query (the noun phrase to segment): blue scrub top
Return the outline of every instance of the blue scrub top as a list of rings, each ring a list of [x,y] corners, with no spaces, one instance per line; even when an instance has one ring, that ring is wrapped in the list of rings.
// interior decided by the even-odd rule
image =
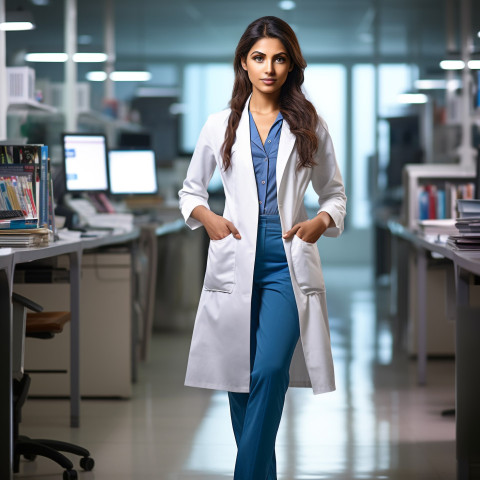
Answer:
[[[254,169],[256,178],[259,206],[259,213],[263,215],[278,215],[277,193],[276,178],[276,165],[283,118],[280,112],[270,130],[264,145],[263,145],[251,112],[249,110],[251,149]]]

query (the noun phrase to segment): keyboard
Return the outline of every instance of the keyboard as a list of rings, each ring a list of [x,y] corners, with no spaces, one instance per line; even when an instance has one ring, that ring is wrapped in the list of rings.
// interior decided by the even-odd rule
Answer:
[[[0,220],[9,220],[18,218],[22,218],[25,216],[23,211],[21,210],[0,210]]]

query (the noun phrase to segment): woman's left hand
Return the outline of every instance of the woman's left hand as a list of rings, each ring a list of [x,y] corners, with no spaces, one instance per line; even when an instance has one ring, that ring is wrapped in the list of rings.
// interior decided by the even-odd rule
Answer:
[[[315,218],[295,224],[292,228],[283,235],[283,238],[287,240],[296,235],[304,241],[308,243],[316,243],[321,236],[334,222],[327,212],[320,212]]]

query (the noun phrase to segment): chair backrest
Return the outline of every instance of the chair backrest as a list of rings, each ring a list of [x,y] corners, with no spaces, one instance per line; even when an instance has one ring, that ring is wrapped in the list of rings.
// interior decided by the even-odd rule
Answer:
[[[12,293],[13,315],[13,366],[12,373],[14,379],[21,380],[24,374],[24,362],[25,336],[46,339],[53,338],[55,334],[62,332],[65,324],[70,320],[70,312],[63,311],[55,312],[43,312],[43,307],[35,302],[23,296],[16,293]],[[33,313],[27,313],[27,309],[35,311]]]

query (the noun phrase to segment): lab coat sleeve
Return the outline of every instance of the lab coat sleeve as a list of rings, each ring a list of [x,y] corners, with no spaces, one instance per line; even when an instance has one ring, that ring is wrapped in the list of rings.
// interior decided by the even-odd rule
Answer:
[[[346,212],[346,197],[342,177],[336,159],[333,144],[331,138],[325,125],[320,123],[318,128],[319,142],[319,148],[315,160],[317,164],[313,167],[312,176],[312,185],[319,198],[319,209],[317,214],[324,211],[330,215],[336,225],[325,230],[324,236],[333,237],[337,237],[342,233],[344,226],[344,219]]]
[[[203,128],[201,132],[194,152],[182,188],[179,192],[180,204],[180,209],[186,223],[192,230],[201,227],[202,223],[192,217],[191,214],[196,207],[201,205],[209,209],[207,187],[215,170],[216,164],[214,150],[212,143],[212,131],[211,118],[209,118]]]

